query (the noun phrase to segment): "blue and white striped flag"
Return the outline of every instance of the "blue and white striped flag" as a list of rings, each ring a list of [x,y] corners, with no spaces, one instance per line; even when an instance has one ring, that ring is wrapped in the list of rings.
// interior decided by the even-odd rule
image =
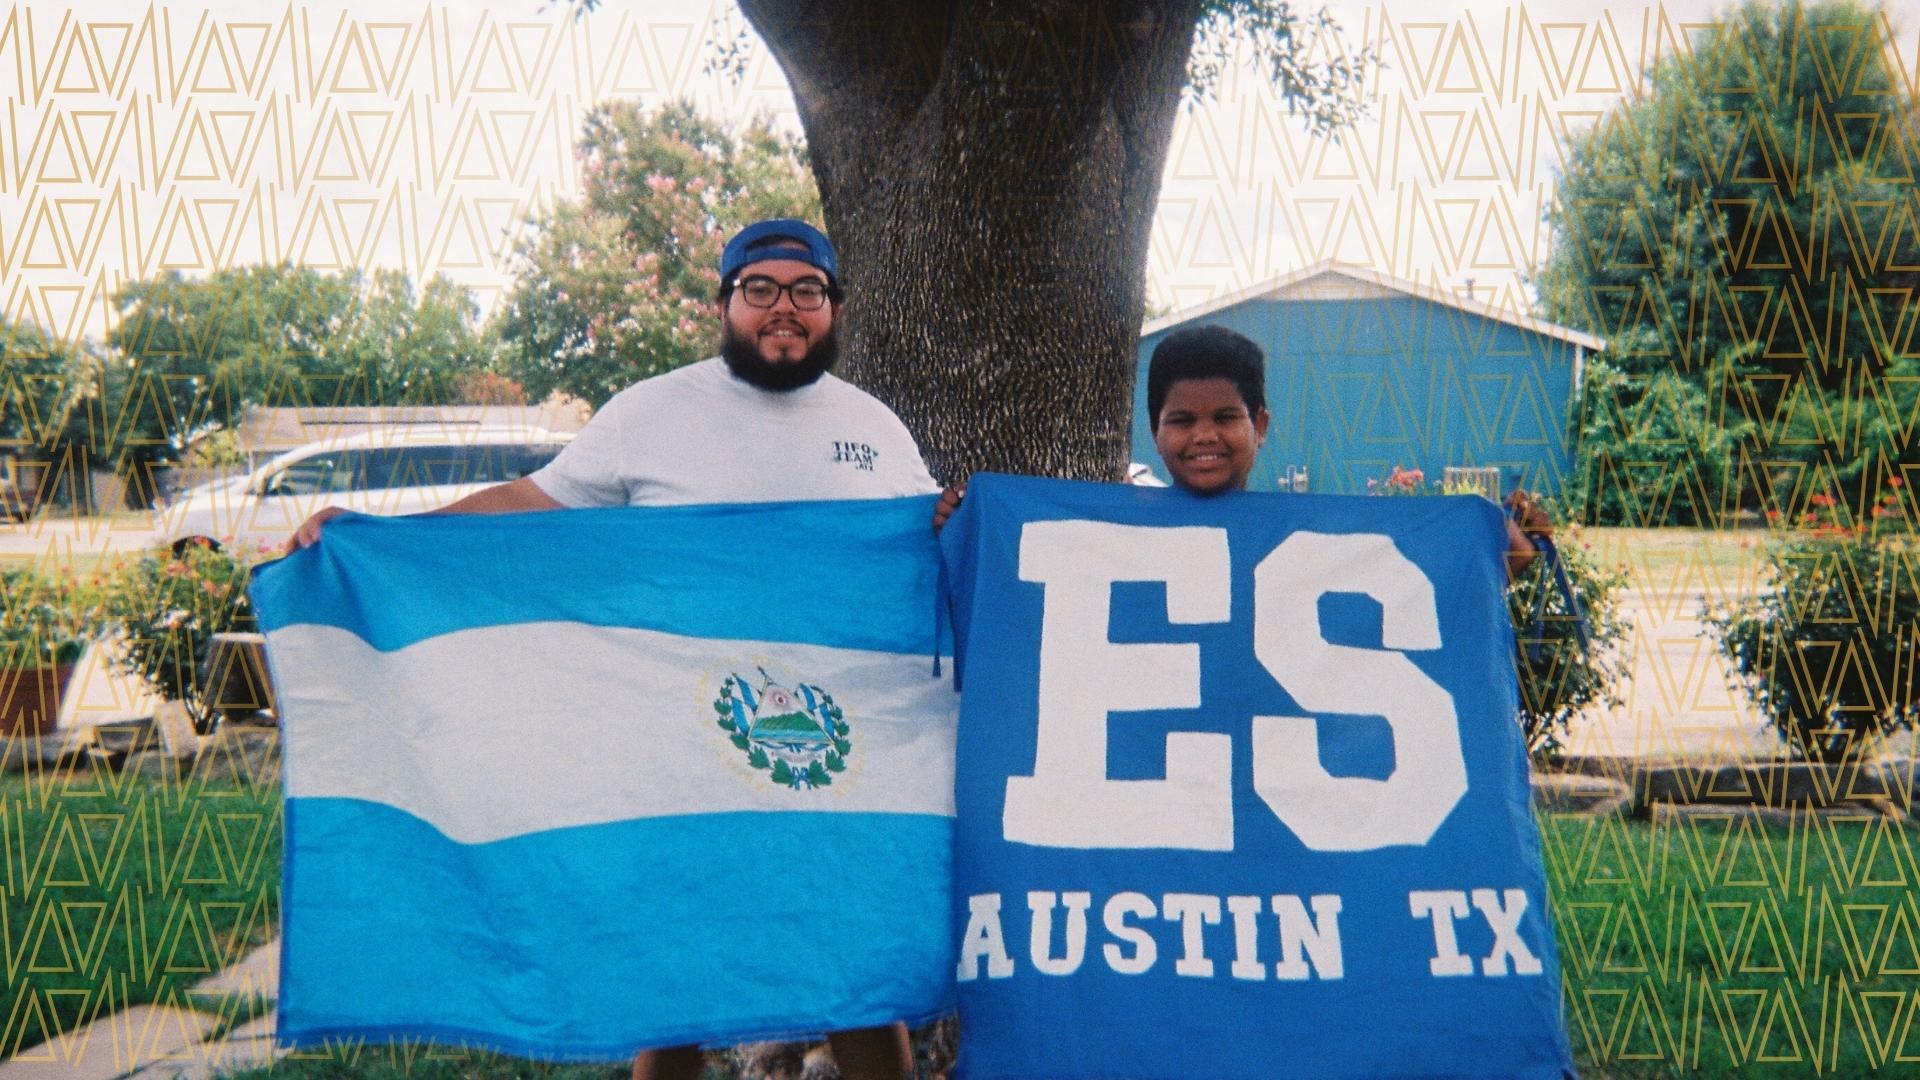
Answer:
[[[649,1046],[789,1035],[929,1017],[951,1005],[952,945],[941,916],[949,902],[956,694],[931,672],[937,561],[926,498],[875,501],[577,511],[525,515],[336,519],[320,544],[258,571],[252,584],[285,721],[287,807],[280,1040],[299,1046],[337,1038],[429,1038],[554,1059],[615,1059]]]

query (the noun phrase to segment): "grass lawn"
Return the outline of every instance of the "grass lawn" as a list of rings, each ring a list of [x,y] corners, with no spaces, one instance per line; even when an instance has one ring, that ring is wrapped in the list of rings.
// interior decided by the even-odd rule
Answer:
[[[95,773],[14,775],[0,779],[0,956],[6,968],[0,1058],[37,1045],[52,1035],[142,1003],[193,1004],[221,1015],[246,1011],[234,1002],[194,1002],[187,989],[242,958],[277,932],[281,836],[278,787],[159,783],[135,776]]]
[[[1568,817],[1546,821],[1544,836],[1571,1038],[1586,1078],[1920,1075],[1920,907],[1916,904],[1920,831],[1865,816],[1856,821],[1800,817],[1791,829],[1723,820],[1686,820],[1659,826]]]
[[[1773,534],[1763,529],[1720,530],[1677,528],[1582,527],[1577,534],[1603,563],[1624,565],[1630,570],[1634,587],[1659,591],[1740,591],[1757,587],[1759,572],[1764,568],[1766,545]]]
[[[1920,864],[1920,832],[1877,819],[1800,819],[1790,828],[1715,818],[1662,825],[1560,816],[1542,821],[1570,1035],[1582,1075],[1592,1080],[1698,1077],[1920,1076]],[[346,1048],[335,1055],[285,1059],[271,1069],[239,1073],[245,1080],[363,1078],[598,1080],[625,1075],[620,1066],[557,1066],[441,1047]]]

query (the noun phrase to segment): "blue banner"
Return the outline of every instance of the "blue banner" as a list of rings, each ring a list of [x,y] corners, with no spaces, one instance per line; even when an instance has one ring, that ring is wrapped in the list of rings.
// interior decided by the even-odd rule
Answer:
[[[1501,511],[1479,497],[1387,498],[1241,494],[1199,499],[1181,491],[979,475],[942,536],[964,689],[957,759],[954,903],[962,1074],[969,1078],[1559,1077],[1571,1069],[1540,849],[1529,800],[1502,566]]]
[[[938,553],[928,526],[931,498],[884,501],[569,511],[523,515],[336,519],[320,544],[257,571],[252,584],[282,709],[286,760],[284,927],[278,1037],[297,1047],[341,1039],[431,1038],[544,1059],[623,1059],[642,1047],[777,1037],[927,1018],[951,1008],[952,945],[942,921],[949,898],[955,694],[932,670]]]

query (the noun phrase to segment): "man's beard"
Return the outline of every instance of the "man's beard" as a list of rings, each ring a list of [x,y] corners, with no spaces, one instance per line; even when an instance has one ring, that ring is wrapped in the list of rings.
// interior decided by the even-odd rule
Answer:
[[[764,358],[754,342],[736,334],[730,326],[723,329],[721,354],[732,374],[761,389],[779,392],[789,391],[813,384],[834,365],[838,353],[836,335],[830,331],[811,345],[798,361],[772,362]]]

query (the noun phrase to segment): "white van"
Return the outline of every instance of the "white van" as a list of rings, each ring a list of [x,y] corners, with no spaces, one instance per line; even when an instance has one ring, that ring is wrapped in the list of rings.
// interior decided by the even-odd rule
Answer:
[[[156,511],[156,539],[172,547],[200,539],[224,546],[252,547],[283,544],[310,514],[331,504],[368,514],[403,515],[437,509],[485,487],[527,476],[553,459],[572,435],[535,428],[453,428],[437,424],[428,430],[386,429],[307,444],[276,457],[246,476],[193,488]]]

